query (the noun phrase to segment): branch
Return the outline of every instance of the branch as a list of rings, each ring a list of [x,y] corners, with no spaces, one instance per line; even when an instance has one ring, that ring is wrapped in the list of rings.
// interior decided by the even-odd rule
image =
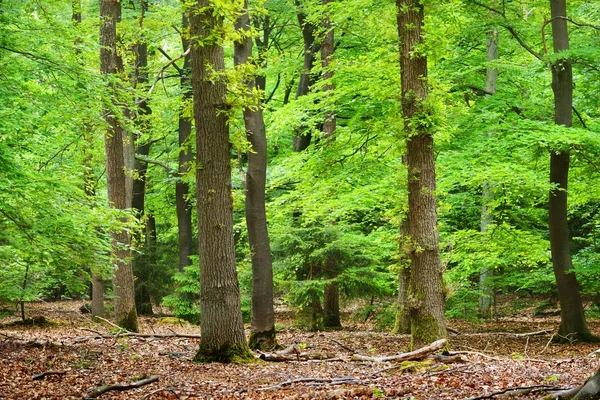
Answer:
[[[495,13],[501,16],[505,19],[506,19],[505,13],[477,1],[472,1],[474,4],[484,8],[491,12]]]
[[[562,19],[567,21],[577,26],[584,27],[589,27],[596,30],[600,31],[600,26],[598,26],[586,23],[580,23],[575,21],[570,18],[563,16],[558,16],[551,18],[550,21],[557,19]]]
[[[172,59],[166,64],[163,66],[157,75],[150,89],[149,90],[148,95],[150,95],[153,91],[156,86],[157,82],[159,81],[162,76],[162,75],[167,68],[172,65],[177,61],[185,57],[190,53],[191,49],[191,47],[190,47],[183,53],[177,57]]]
[[[153,375],[148,378],[142,379],[132,383],[128,384],[118,384],[106,385],[95,388],[89,391],[82,399],[91,399],[96,398],[109,391],[114,391],[112,390],[121,391],[138,388],[145,385],[158,381],[159,377],[157,375]]]
[[[136,160],[159,166],[163,168],[167,171],[168,174],[172,175],[176,173],[176,168],[171,167],[170,165],[161,161],[142,156],[136,154],[135,157]]]
[[[16,225],[27,237],[30,241],[31,242],[35,242],[35,238],[26,230],[31,228],[26,227],[20,223],[9,214],[0,208],[0,213],[2,214]]]
[[[311,383],[311,382],[323,384],[325,383],[334,384],[341,384],[364,383],[368,383],[369,381],[362,380],[358,380],[351,377],[342,377],[340,378],[302,378],[292,379],[275,385],[257,389],[257,391],[262,391],[276,389],[296,383]]]
[[[40,373],[33,376],[32,379],[35,380],[41,380],[45,377],[51,375],[64,375],[68,372],[64,371],[46,371],[41,373]]]
[[[434,342],[429,345],[416,350],[411,352],[396,355],[392,356],[380,357],[372,357],[355,354],[350,358],[354,361],[370,361],[375,362],[396,361],[400,361],[420,359],[431,353],[436,351],[442,348],[446,345],[447,341],[446,339],[441,339],[435,342]]]
[[[158,47],[158,51],[170,61],[172,61],[172,58],[160,47]],[[180,76],[183,75],[183,70],[175,64],[172,64],[174,68],[178,71]]]
[[[504,24],[500,24],[500,26],[501,26],[508,30],[514,38],[518,41],[521,46],[536,58],[542,61],[544,61],[543,56],[539,53],[532,49],[528,44],[523,41],[514,28],[508,25]]]
[[[554,386],[546,385],[533,385],[535,386],[530,386],[516,387],[508,388],[504,390],[491,393],[487,395],[473,397],[467,400],[477,400],[490,399],[497,396],[507,393],[512,392],[519,392],[523,394],[528,393],[532,391],[538,392],[544,390],[563,390]]]

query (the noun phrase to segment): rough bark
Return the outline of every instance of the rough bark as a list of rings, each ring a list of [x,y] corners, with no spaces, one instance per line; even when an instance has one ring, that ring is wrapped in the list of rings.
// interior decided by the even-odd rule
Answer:
[[[481,293],[479,297],[479,315],[484,318],[489,318],[491,315],[491,309],[494,298],[494,289],[492,281],[494,269],[486,265],[480,272],[479,281],[479,288]],[[486,233],[489,227],[493,222],[493,211],[490,205],[494,198],[494,194],[492,186],[488,182],[484,182],[482,189],[481,231],[482,233]],[[498,31],[494,28],[488,32],[487,43],[487,59],[488,63],[492,62],[498,58]],[[487,93],[494,94],[496,93],[498,70],[488,65],[486,69],[486,84],[485,88]],[[485,135],[489,136],[489,132]]]
[[[191,78],[191,64],[190,53],[184,57],[184,62],[180,79],[180,84],[182,91],[182,107],[180,111],[178,129],[179,152],[178,159],[178,166],[179,178],[176,183],[176,205],[178,228],[179,272],[183,271],[184,267],[191,265],[190,256],[194,254],[193,234],[192,223],[192,203],[190,197],[190,189],[186,179],[192,165],[194,157],[192,149],[192,141],[190,137],[192,130],[192,122],[186,115],[185,110],[188,102],[192,99]],[[182,25],[185,31],[189,30],[189,18],[186,10],[182,15]],[[182,40],[183,50],[186,51],[190,45],[189,39],[182,35]]]
[[[138,330],[137,319],[134,297],[134,279],[131,264],[128,260],[131,252],[127,249],[129,242],[129,236],[126,230],[110,232],[113,242],[113,250],[117,265],[113,280],[115,303],[115,319],[118,325],[134,332]],[[123,129],[120,121],[107,105],[104,106],[103,116],[106,123],[105,142],[106,168],[108,199],[111,206],[117,209],[127,209],[126,181],[123,148]],[[111,74],[115,77],[122,72],[123,68],[122,60],[116,50],[116,27],[121,18],[121,3],[117,0],[100,0],[100,16],[102,22],[100,28],[100,66],[102,74],[108,78]],[[116,88],[111,87],[115,93]],[[113,102],[117,101],[114,97]]]
[[[578,284],[571,260],[569,232],[567,213],[567,193],[570,156],[568,151],[553,152],[550,159],[550,182],[552,186],[549,196],[549,230],[553,269],[557,283],[558,295],[561,308],[561,320],[558,337],[565,339],[591,340],[592,336],[588,328],[585,318]],[[554,98],[555,124],[567,127],[572,127],[572,107],[573,81],[571,60],[560,57],[552,66],[552,86]],[[568,50],[569,42],[566,15],[566,0],[551,0],[552,32],[555,53]]]
[[[252,149],[247,153],[248,163],[245,178],[245,212],[252,267],[252,305],[251,330],[249,343],[251,348],[271,349],[277,345],[275,334],[275,321],[273,299],[273,276],[271,252],[267,224],[265,204],[265,193],[267,162],[267,143],[262,108],[260,102],[257,106],[244,108],[243,114],[246,131],[246,137]],[[248,36],[234,45],[234,64],[239,67],[250,62],[253,44],[252,37]],[[236,29],[249,32],[250,25],[247,0],[244,3],[244,10],[236,22]],[[246,79],[246,83],[248,96],[251,102],[256,83],[253,76]]]
[[[234,252],[229,129],[225,112],[227,108],[225,101],[226,87],[222,77],[213,75],[224,71],[224,57],[222,45],[223,19],[215,14],[210,0],[198,0],[190,18],[192,41],[191,59],[192,65],[192,81],[196,130],[197,163],[196,183],[200,270],[201,296],[201,327],[202,339],[195,360],[203,362],[229,362],[253,358],[246,342],[240,304],[240,294]]]
[[[300,2],[296,1],[296,6],[298,7],[297,18],[302,31],[304,50],[304,57],[303,68],[300,77],[296,94],[296,99],[309,93],[311,82],[311,72],[314,62],[314,54],[316,50],[315,39],[315,27],[310,22],[306,21],[306,17],[300,6]],[[300,152],[304,150],[310,145],[312,136],[310,130],[305,127],[300,127],[293,137],[293,152]]]
[[[428,111],[425,103],[428,95],[427,78],[427,60],[418,47],[423,41],[422,35],[424,19],[423,5],[417,0],[397,0],[398,12],[398,31],[400,43],[401,98],[406,137],[406,158],[408,170],[408,218],[412,249],[411,254],[411,273],[409,289],[412,345],[417,346],[437,340],[446,336],[444,316],[444,299],[442,273],[437,225],[435,168],[433,146],[433,137],[422,119]]]

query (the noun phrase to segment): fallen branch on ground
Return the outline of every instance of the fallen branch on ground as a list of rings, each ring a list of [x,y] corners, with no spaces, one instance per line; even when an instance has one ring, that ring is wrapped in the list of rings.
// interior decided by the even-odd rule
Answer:
[[[351,359],[354,361],[366,361],[375,362],[396,361],[415,360],[423,358],[428,355],[442,348],[446,345],[447,341],[446,339],[441,339],[435,342],[434,342],[429,345],[416,350],[411,352],[396,355],[392,356],[376,357],[362,356],[364,355],[354,354]]]
[[[522,333],[500,332],[496,332],[474,333],[464,333],[460,335],[464,336],[481,336],[498,335],[505,336],[522,337],[537,336],[551,333],[555,330],[551,329],[542,330],[533,332]]]
[[[78,342],[85,341],[91,339],[113,339],[117,337],[129,337],[152,338],[172,338],[176,337],[183,338],[192,338],[197,339],[201,338],[201,335],[195,334],[166,333],[154,333],[150,334],[130,332],[125,332],[113,334],[102,334],[98,332],[84,328],[80,330],[90,331],[96,334],[92,336],[81,336],[74,338]]]
[[[367,383],[369,381],[362,380],[358,380],[354,378],[350,377],[342,377],[340,378],[301,378],[289,380],[278,384],[262,388],[256,389],[259,391],[263,391],[276,389],[290,385],[296,383],[300,383],[337,384]]]
[[[32,379],[35,380],[40,380],[47,376],[52,375],[64,375],[68,372],[64,371],[46,371],[41,373],[40,373],[33,376]]]
[[[93,389],[88,392],[82,399],[91,399],[96,398],[107,392],[112,391],[123,391],[138,388],[145,385],[158,381],[159,378],[156,374],[147,378],[142,379],[128,384],[118,384],[104,385]]]
[[[485,395],[470,398],[467,400],[478,400],[491,399],[497,396],[509,393],[514,395],[515,394],[529,394],[533,392],[536,392],[552,390],[559,390],[561,389],[554,386],[546,385],[536,385],[532,386],[513,387],[502,390]]]
[[[577,399],[596,399],[600,398],[600,369],[582,385],[571,389],[564,389],[555,391],[551,393],[552,399],[560,400]]]

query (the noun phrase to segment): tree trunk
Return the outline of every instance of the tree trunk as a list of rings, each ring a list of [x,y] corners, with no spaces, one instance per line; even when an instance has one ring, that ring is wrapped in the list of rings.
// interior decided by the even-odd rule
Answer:
[[[92,160],[93,138],[93,134],[91,131],[91,127],[86,125],[83,131],[83,137],[85,144],[83,152],[84,154],[84,174],[83,178],[84,184],[84,191],[88,199],[95,199],[95,180],[93,172]],[[91,311],[93,317],[100,316],[104,316],[104,287],[102,277],[91,267],[90,272],[92,287],[92,302]],[[72,0],[72,20],[76,28],[82,22],[81,7],[81,0]],[[76,49],[76,53],[79,58],[81,51],[78,45],[82,42],[79,36],[75,41]],[[83,61],[81,58],[80,62],[83,66]]]
[[[558,336],[564,340],[575,339],[585,341],[593,339],[587,325],[584,313],[578,284],[571,260],[569,232],[567,214],[567,193],[570,156],[568,151],[553,152],[550,161],[550,182],[552,186],[549,198],[549,232],[553,267],[556,280],[561,310],[561,321]],[[572,105],[573,83],[571,60],[564,58],[559,58],[552,66],[552,86],[554,97],[555,124],[571,128],[572,122]],[[569,44],[566,16],[566,0],[551,0],[552,32],[555,53],[568,50]]]
[[[214,75],[224,72],[224,56],[221,44],[223,37],[223,20],[215,11],[210,0],[198,0],[190,18],[191,34],[194,39],[191,52],[194,111],[196,126],[197,165],[196,179],[201,295],[201,344],[194,360],[204,362],[228,362],[244,360],[252,357],[246,342],[240,304],[240,294],[235,261],[231,188],[231,176],[229,130],[225,113],[228,107],[225,102],[226,86],[223,77]]]
[[[265,350],[274,348],[277,344],[275,336],[275,323],[273,299],[273,276],[271,252],[268,233],[265,205],[265,193],[267,162],[267,142],[262,109],[259,99],[257,107],[246,107],[243,111],[247,139],[251,146],[251,151],[247,152],[248,162],[245,180],[245,211],[252,266],[252,315],[251,322],[250,347]],[[248,36],[234,45],[234,64],[238,66],[247,64],[252,54],[252,37]],[[249,32],[250,25],[247,0],[244,3],[244,10],[236,22],[236,29]],[[253,76],[246,79],[248,97],[252,97],[256,84]]]
[[[409,226],[407,216],[402,218],[399,229],[400,233],[399,248],[399,261],[400,267],[398,293],[397,299],[398,305],[393,332],[399,334],[411,334],[410,311],[408,300],[410,277],[410,258],[407,252],[407,246],[410,247],[410,240],[408,232]]]
[[[298,8],[297,15],[298,21],[302,31],[304,47],[304,56],[303,69],[301,73],[296,95],[296,99],[309,93],[311,81],[311,71],[313,67],[314,61],[315,46],[314,25],[307,21],[304,12],[299,8],[301,7],[299,1],[294,2]],[[310,130],[305,127],[301,127],[295,134],[293,138],[293,152],[300,152],[304,150],[310,145],[312,136]]]
[[[113,243],[113,250],[117,265],[113,280],[115,303],[115,320],[118,325],[134,332],[138,332],[137,315],[134,298],[134,279],[131,264],[128,260],[131,254],[128,249],[129,236],[126,230],[111,232]],[[126,180],[123,147],[123,132],[122,125],[109,106],[105,105],[103,115],[106,122],[105,145],[108,200],[111,206],[117,209],[127,209]],[[117,0],[100,0],[100,17],[102,22],[100,29],[100,61],[102,74],[110,80],[110,75],[116,77],[123,71],[123,62],[116,49],[116,27],[121,18],[121,3]],[[118,107],[117,99],[113,97],[114,107]],[[116,96],[116,88],[112,87],[114,96]]]
[[[334,73],[330,66],[334,53],[334,32],[330,17],[330,10],[324,9],[325,16],[322,23],[325,31],[321,46],[321,63],[323,71],[322,78],[326,83],[323,88],[325,94],[332,95],[335,87],[332,81]],[[338,282],[334,282],[325,286],[324,291],[324,308],[323,326],[329,328],[341,328],[339,300],[339,286]],[[335,112],[332,108],[325,111],[323,125],[323,139],[330,141],[335,140],[336,122],[336,116]],[[336,279],[340,272],[334,267],[329,272],[328,279]],[[322,0],[324,8],[335,0]]]
[[[493,267],[487,266],[480,271],[479,282],[480,295],[479,298],[479,315],[483,318],[490,318],[491,314],[491,307],[494,300],[494,288],[492,280],[494,271]],[[493,211],[490,205],[494,198],[493,188],[488,182],[484,182],[482,189],[481,231],[484,235],[488,230],[489,226],[493,223]],[[487,45],[487,59],[488,63],[492,62],[498,58],[498,32],[495,28],[488,32]],[[488,65],[486,69],[486,92],[492,94],[496,94],[496,89],[498,70]],[[489,136],[489,131],[485,136]]]
[[[194,157],[192,149],[191,133],[192,131],[192,122],[186,115],[185,110],[188,102],[192,99],[191,78],[191,64],[190,53],[184,57],[184,62],[180,79],[180,84],[182,91],[182,104],[179,117],[178,133],[179,147],[178,163],[179,167],[178,171],[179,175],[176,185],[176,204],[178,227],[179,271],[182,272],[185,267],[191,265],[190,256],[194,254],[192,222],[192,203],[190,198],[190,189],[186,180],[192,166]],[[182,25],[185,31],[189,31],[189,18],[186,10],[182,15]],[[182,35],[182,40],[183,50],[186,51],[190,45],[189,39]]]
[[[402,99],[402,107],[407,145],[406,157],[408,170],[408,209],[409,231],[412,242],[411,261],[411,273],[409,291],[411,302],[410,307],[412,346],[418,347],[446,336],[444,316],[444,299],[442,273],[437,225],[435,167],[432,135],[423,121],[419,121],[428,111],[425,104],[428,95],[427,80],[427,59],[420,50],[415,50],[423,41],[422,33],[424,18],[423,5],[417,0],[397,0],[398,12],[398,30],[400,41],[400,60]]]

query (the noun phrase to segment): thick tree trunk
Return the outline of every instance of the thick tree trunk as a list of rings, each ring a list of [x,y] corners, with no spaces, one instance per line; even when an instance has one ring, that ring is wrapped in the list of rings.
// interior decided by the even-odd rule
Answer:
[[[406,215],[401,221],[399,229],[400,238],[399,243],[399,259],[400,267],[398,293],[397,299],[398,305],[393,332],[393,333],[404,334],[411,334],[410,311],[408,300],[410,277],[410,258],[406,251],[410,245],[408,233],[409,225],[407,217]]]
[[[296,99],[309,93],[311,82],[311,72],[314,62],[314,54],[316,50],[314,31],[315,27],[310,22],[306,21],[306,17],[304,13],[300,8],[300,4],[297,0],[295,3],[298,8],[297,15],[298,21],[302,32],[304,47],[304,56],[303,69],[301,73],[296,95]],[[312,136],[310,130],[305,127],[301,127],[295,134],[293,138],[293,152],[300,152],[304,150],[310,145]]]
[[[446,336],[444,316],[444,300],[442,273],[437,225],[435,169],[432,134],[419,118],[423,118],[423,114],[428,112],[425,103],[428,95],[427,80],[427,59],[420,50],[415,51],[415,47],[420,45],[423,40],[422,34],[424,19],[423,5],[417,0],[397,0],[398,12],[398,30],[400,41],[400,58],[402,101],[402,107],[407,145],[406,157],[408,170],[408,209],[409,231],[412,242],[411,261],[411,274],[409,291],[411,300],[410,308],[412,345],[417,347]]]
[[[245,180],[245,211],[252,266],[252,307],[251,330],[249,342],[251,348],[268,350],[274,348],[277,344],[275,336],[275,323],[273,299],[273,276],[271,252],[268,233],[265,205],[265,193],[267,162],[267,142],[262,109],[260,102],[257,107],[246,107],[243,111],[247,139],[251,146],[251,151],[248,152],[248,163]],[[249,63],[253,48],[252,38],[249,36],[240,42],[236,42],[234,48],[234,65],[239,66]],[[250,28],[247,0],[244,3],[244,10],[236,22],[236,29],[248,32]],[[253,76],[246,79],[248,97],[252,97],[256,84]]]
[[[592,336],[587,326],[584,313],[578,284],[571,260],[569,232],[567,214],[567,193],[570,156],[568,151],[553,152],[550,161],[550,182],[552,186],[549,198],[549,227],[552,262],[557,284],[558,293],[561,309],[561,322],[558,335],[565,340],[569,339],[590,340]],[[572,105],[573,83],[571,60],[560,57],[552,66],[552,87],[554,95],[555,111],[555,124],[567,127],[572,127]],[[555,54],[569,49],[569,43],[566,16],[566,0],[551,0],[552,31]]]
[[[224,56],[221,44],[223,33],[223,19],[216,14],[209,0],[198,0],[190,20],[192,40],[191,58],[193,75],[192,80],[194,99],[194,111],[196,126],[197,165],[196,179],[201,295],[201,344],[194,360],[204,362],[229,362],[252,357],[246,342],[240,304],[240,294],[234,252],[229,131],[225,103],[226,87],[223,77],[214,75],[224,71]]]
[[[182,272],[185,267],[191,265],[190,256],[194,254],[192,219],[192,203],[190,198],[190,189],[188,184],[186,178],[190,171],[194,157],[192,149],[192,142],[190,137],[192,130],[192,122],[185,114],[185,110],[188,102],[192,99],[191,78],[191,64],[190,53],[184,57],[184,62],[180,79],[180,84],[182,91],[182,107],[180,111],[178,130],[179,152],[178,159],[179,171],[179,178],[176,183],[176,204],[178,227],[179,271]],[[186,10],[182,16],[182,25],[185,31],[189,31],[189,18]],[[182,35],[182,40],[183,50],[186,51],[190,45],[189,39]]]
[[[115,320],[117,324],[131,331],[137,332],[138,328],[134,296],[134,279],[131,264],[128,260],[131,252],[127,249],[130,239],[128,233],[124,231],[111,233],[117,266],[113,279],[115,303]],[[123,131],[121,123],[108,106],[105,106],[103,114],[106,124],[105,145],[108,198],[110,205],[117,209],[127,209],[126,180],[123,147]],[[112,75],[116,76],[123,71],[122,59],[118,54],[116,47],[116,27],[121,18],[121,3],[117,0],[100,0],[100,15],[102,23],[100,29],[100,54],[101,72],[106,76]]]
[[[484,318],[489,318],[491,315],[491,307],[494,300],[494,289],[492,281],[494,271],[492,267],[486,266],[480,271],[479,282],[479,288],[481,293],[479,297],[479,315]],[[483,233],[488,232],[488,228],[493,222],[493,211],[490,205],[494,198],[493,188],[488,182],[484,182],[482,189],[481,231]],[[492,62],[498,58],[498,32],[495,28],[488,32],[487,43],[487,59],[488,63]],[[492,94],[496,93],[498,70],[488,65],[486,69],[486,92]]]

